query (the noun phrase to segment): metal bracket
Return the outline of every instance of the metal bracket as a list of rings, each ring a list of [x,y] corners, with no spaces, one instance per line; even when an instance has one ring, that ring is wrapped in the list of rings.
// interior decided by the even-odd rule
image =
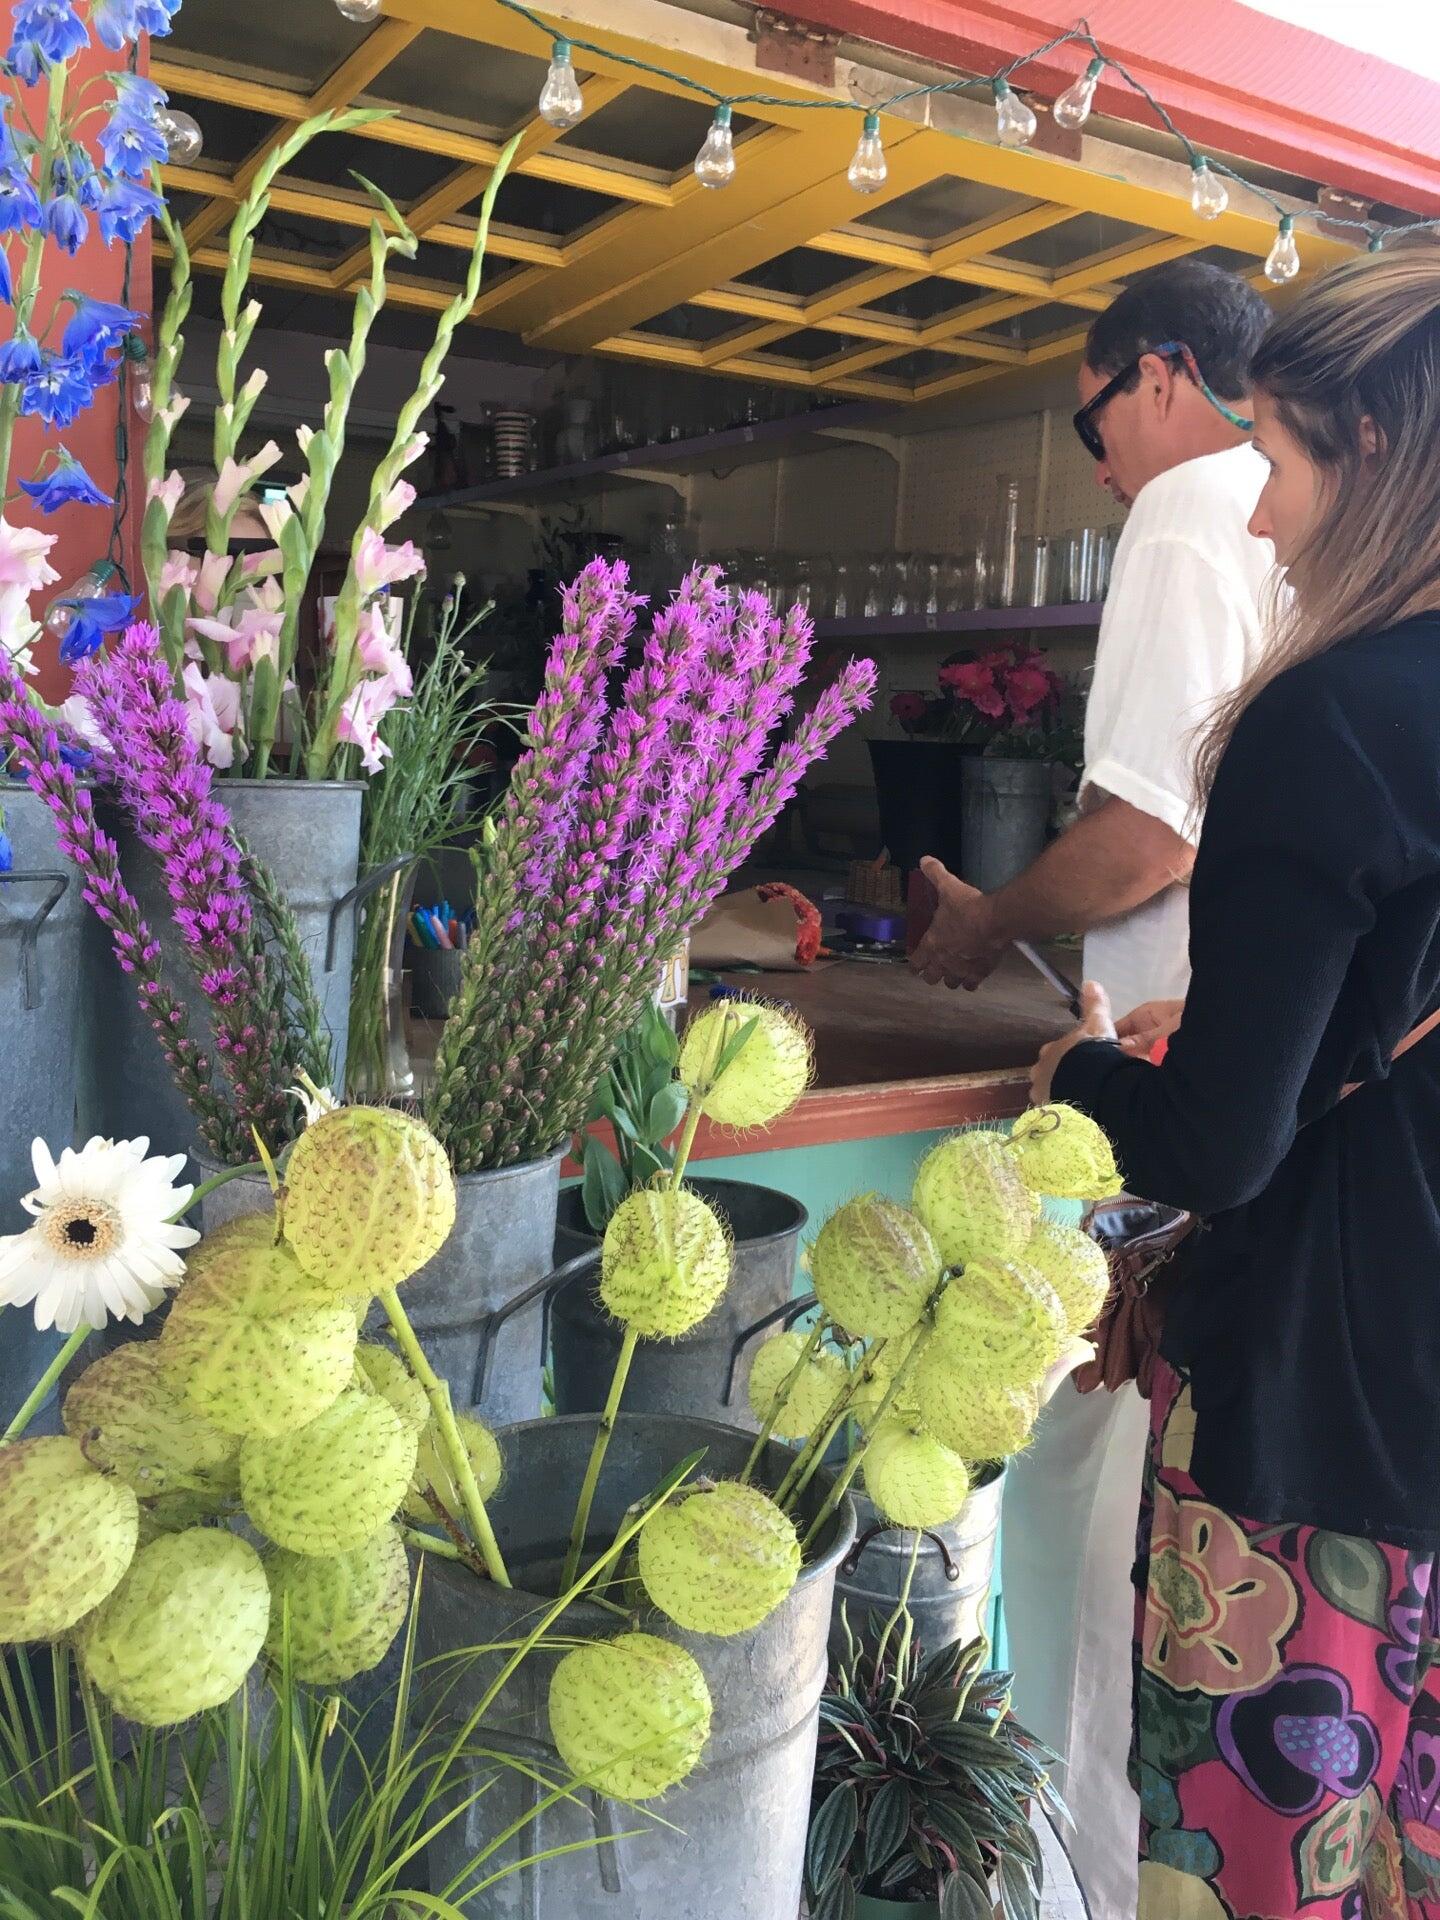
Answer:
[[[850,1552],[842,1563],[841,1572],[848,1577],[856,1572],[865,1549],[877,1537],[889,1531],[906,1532],[914,1531],[889,1522],[879,1522],[858,1537]],[[932,1542],[939,1553],[944,1564],[946,1580],[953,1584],[959,1581],[960,1575],[944,1541],[933,1531],[921,1529],[921,1537]]]
[[[602,1251],[598,1245],[573,1257],[516,1296],[483,1320],[472,1385],[471,1405],[479,1405],[483,1399],[497,1336],[504,1323],[539,1298],[543,1300],[539,1365],[543,1368],[549,1348],[551,1315],[554,1296],[563,1286],[589,1268],[598,1267]]]
[[[841,36],[762,8],[755,13],[752,29],[756,50],[756,70],[780,73],[825,88],[834,87],[836,54]]]
[[[37,945],[40,928],[68,889],[72,875],[67,871],[36,870],[24,871],[0,872],[0,884],[50,882],[50,889],[38,908],[25,923],[21,933],[20,946],[26,1012],[39,1008],[41,995],[37,957]]]
[[[816,1295],[812,1292],[772,1310],[740,1331],[732,1343],[729,1359],[722,1402],[727,1407],[733,1404],[736,1371],[743,1349],[753,1337],[778,1322],[783,1322],[783,1330],[787,1330],[805,1313],[818,1304]]]
[[[393,858],[364,876],[332,906],[328,923],[324,971],[328,975],[335,970],[336,954],[342,915],[348,911],[353,915],[368,897],[395,875],[414,863],[416,856],[408,853]]]

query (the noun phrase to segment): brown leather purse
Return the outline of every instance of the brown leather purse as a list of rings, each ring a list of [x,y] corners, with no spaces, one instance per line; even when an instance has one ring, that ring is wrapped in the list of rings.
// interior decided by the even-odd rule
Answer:
[[[1071,1376],[1078,1392],[1115,1391],[1133,1379],[1142,1397],[1149,1398],[1164,1327],[1166,1302],[1182,1269],[1171,1264],[1179,1247],[1204,1225],[1194,1214],[1152,1203],[1123,1200],[1097,1204],[1086,1218],[1085,1228],[1106,1251],[1111,1273],[1111,1289],[1091,1336],[1097,1355]],[[1391,1055],[1391,1064],[1440,1026],[1439,1009],[1407,1034]],[[1363,1082],[1345,1085],[1339,1098],[1348,1098]]]

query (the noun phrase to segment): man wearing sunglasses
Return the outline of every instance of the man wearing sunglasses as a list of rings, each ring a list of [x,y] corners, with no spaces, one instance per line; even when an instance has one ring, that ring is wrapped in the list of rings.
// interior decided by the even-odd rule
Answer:
[[[1153,1000],[1183,999],[1188,979],[1188,879],[1198,827],[1191,800],[1192,737],[1214,701],[1245,679],[1262,642],[1261,595],[1274,555],[1246,531],[1265,473],[1250,444],[1245,370],[1271,316],[1259,293],[1232,273],[1181,260],[1138,277],[1092,325],[1081,370],[1075,428],[1105,489],[1130,512],[1114,558],[1087,712],[1081,819],[1022,875],[990,897],[965,886],[934,860],[923,863],[940,901],[913,963],[931,983],[978,988],[1013,940],[1085,933],[1084,978],[1103,983],[1118,1014]],[[1067,1384],[1043,1414],[1032,1449],[1012,1465],[1005,1499],[1003,1589],[1017,1679],[1016,1713],[1067,1758],[1063,1786],[1077,1819],[1075,1858],[1095,1920],[1131,1920],[1135,1912],[1137,1804],[1125,1778],[1133,1596],[1129,1582],[1148,1409],[1133,1387],[1081,1396]]]

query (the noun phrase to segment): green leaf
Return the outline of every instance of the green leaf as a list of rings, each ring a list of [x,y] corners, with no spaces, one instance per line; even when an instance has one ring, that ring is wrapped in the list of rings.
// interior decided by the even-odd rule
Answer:
[[[811,1823],[806,1852],[806,1880],[812,1890],[824,1890],[845,1865],[857,1835],[859,1818],[858,1797],[853,1786],[846,1784],[834,1788],[814,1815]]]
[[[667,1062],[656,1061],[647,1063],[641,1082],[641,1092],[640,1105],[642,1109],[646,1108],[662,1093],[673,1084],[673,1071]]]
[[[1025,1867],[1014,1856],[1006,1856],[1001,1859],[999,1875],[1002,1912],[1006,1920],[1039,1920],[1039,1904],[1038,1891]]]
[[[759,1024],[758,1015],[746,1021],[725,1043],[709,1072],[709,1078],[712,1084],[718,1080],[738,1056]]]
[[[650,1099],[646,1117],[645,1136],[650,1144],[657,1145],[668,1139],[676,1130],[684,1119],[689,1101],[688,1092],[679,1081],[670,1081]]]
[[[951,1876],[945,1883],[940,1903],[942,1920],[993,1920],[993,1904],[987,1889],[982,1888],[969,1874],[959,1873]]]
[[[395,227],[400,243],[396,250],[404,253],[407,258],[415,258],[418,248],[418,240],[391,197],[372,181],[357,170],[351,168],[351,177],[357,180],[367,194],[387,215]]]
[[[582,1197],[587,1220],[593,1232],[603,1234],[614,1212],[626,1195],[626,1184],[620,1166],[614,1157],[597,1138],[591,1136],[586,1139],[583,1161]]]
[[[909,1830],[911,1816],[910,1797],[904,1781],[892,1778],[882,1786],[871,1802],[866,1814],[864,1850],[864,1869],[867,1877],[880,1873],[902,1845]]]
[[[647,1051],[657,1059],[662,1060],[673,1069],[678,1062],[680,1053],[679,1038],[659,1008],[651,1001],[642,1017],[642,1032]]]
[[[632,1187],[645,1185],[661,1174],[669,1172],[673,1163],[670,1156],[654,1151],[647,1145],[636,1142],[629,1155]]]
[[[854,1920],[856,1909],[856,1891],[854,1881],[848,1873],[839,1873],[831,1880],[810,1908],[811,1920]]]
[[[938,1795],[927,1801],[919,1815],[920,1824],[937,1835],[957,1856],[962,1863],[983,1879],[985,1872],[985,1863],[967,1811],[959,1796]]]
[[[1305,1554],[1307,1575],[1323,1598],[1348,1618],[1384,1632],[1387,1626],[1390,1578],[1388,1564],[1381,1548],[1369,1540],[1318,1530],[1309,1538]]]

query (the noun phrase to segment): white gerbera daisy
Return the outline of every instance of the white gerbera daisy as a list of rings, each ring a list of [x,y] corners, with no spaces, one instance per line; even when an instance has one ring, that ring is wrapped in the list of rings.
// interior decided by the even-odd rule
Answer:
[[[56,1163],[43,1140],[34,1140],[31,1153],[38,1186],[20,1202],[37,1219],[29,1231],[0,1238],[0,1305],[34,1305],[36,1326],[69,1333],[84,1325],[99,1330],[111,1318],[139,1323],[184,1276],[180,1252],[201,1238],[194,1228],[170,1223],[192,1198],[193,1186],[174,1184],[187,1156],[147,1158],[149,1138],[113,1142],[95,1136],[79,1151],[66,1147]]]

